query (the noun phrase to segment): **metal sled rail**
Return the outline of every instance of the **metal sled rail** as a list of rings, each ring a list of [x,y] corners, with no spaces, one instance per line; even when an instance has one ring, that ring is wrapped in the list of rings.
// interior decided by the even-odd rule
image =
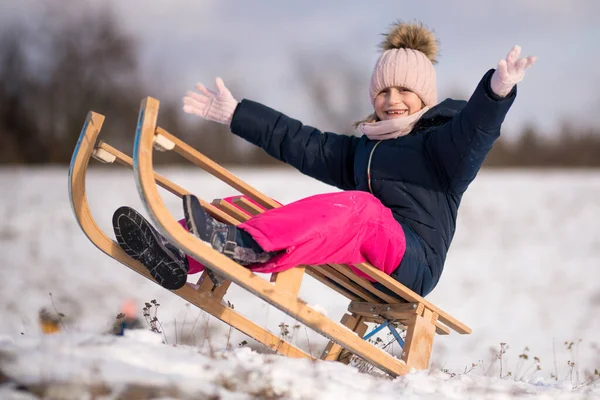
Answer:
[[[76,146],[69,168],[69,191],[72,208],[80,227],[87,237],[99,250],[149,279],[153,280],[145,267],[130,257],[98,227],[91,213],[86,194],[86,179],[89,162],[96,149],[95,145],[104,121],[104,116],[90,111],[87,117]],[[193,285],[188,284],[182,288],[173,292],[203,310],[265,345],[275,351],[290,357],[314,359],[310,355],[285,341],[221,303],[222,291],[220,295],[214,292],[197,290]],[[158,182],[173,193],[180,196],[187,192],[157,174],[151,174],[150,179]],[[132,160],[114,150],[114,154],[106,153],[125,165]],[[222,217],[226,220],[230,217],[211,205],[207,205],[207,209],[214,215]],[[97,148],[102,150],[102,145]]]

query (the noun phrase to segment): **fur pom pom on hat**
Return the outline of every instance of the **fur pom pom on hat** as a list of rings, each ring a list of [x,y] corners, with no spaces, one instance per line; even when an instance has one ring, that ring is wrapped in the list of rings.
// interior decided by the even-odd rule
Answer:
[[[436,58],[438,53],[438,42],[433,33],[420,23],[408,23],[396,22],[385,36],[385,40],[380,45],[383,52],[377,61],[372,74],[369,90],[372,105],[376,97],[381,91],[389,87],[404,87],[418,95],[426,106],[434,106],[437,102],[436,73],[433,64],[437,62]]]

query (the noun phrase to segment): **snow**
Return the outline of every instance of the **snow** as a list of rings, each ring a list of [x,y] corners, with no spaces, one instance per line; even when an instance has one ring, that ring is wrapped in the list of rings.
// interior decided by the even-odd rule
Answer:
[[[463,199],[455,237],[441,281],[428,299],[474,329],[471,335],[436,336],[431,368],[391,380],[379,372],[360,373],[357,365],[290,359],[272,354],[257,343],[102,254],[87,240],[74,219],[67,196],[67,170],[58,167],[41,169],[32,168],[0,169],[0,304],[0,383],[0,398],[26,399],[41,391],[50,398],[84,398],[94,389],[108,398],[133,397],[246,399],[251,398],[345,399],[386,398],[600,398],[600,383],[587,380],[600,365],[600,175],[599,171],[482,171]],[[143,211],[131,173],[120,168],[96,168],[90,171],[88,196],[97,224],[111,235],[111,214],[119,205],[129,205]],[[328,341],[238,287],[232,287],[225,298],[236,310],[279,336],[282,324],[288,324],[287,340],[318,357]],[[232,172],[284,204],[309,195],[336,190],[288,169],[239,169]],[[125,338],[106,334],[126,299],[133,299],[140,307],[154,299],[163,334],[152,333],[149,329],[126,331]],[[234,194],[233,190],[197,169],[163,168],[160,172],[206,200]],[[347,300],[308,277],[302,284],[300,296],[321,312],[337,320],[347,307]],[[42,335],[37,317],[41,308],[63,314],[61,334]],[[180,200],[162,191],[173,217],[181,218]],[[506,343],[501,372],[497,356],[502,343]],[[534,357],[539,357],[541,370],[537,372]],[[397,344],[387,348],[397,355]],[[387,343],[390,335],[378,334]]]

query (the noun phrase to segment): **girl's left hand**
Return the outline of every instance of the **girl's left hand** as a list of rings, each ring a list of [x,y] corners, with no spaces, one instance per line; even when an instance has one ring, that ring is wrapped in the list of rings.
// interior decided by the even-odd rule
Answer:
[[[522,80],[525,74],[525,70],[529,67],[536,61],[536,57],[532,56],[524,58],[518,58],[521,52],[521,46],[515,45],[504,60],[499,60],[498,67],[492,75],[490,84],[493,92],[499,96],[503,97],[507,96],[515,85]]]

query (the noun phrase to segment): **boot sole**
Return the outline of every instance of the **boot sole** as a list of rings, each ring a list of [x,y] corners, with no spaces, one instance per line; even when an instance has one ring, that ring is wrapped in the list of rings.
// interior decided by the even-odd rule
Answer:
[[[121,207],[113,214],[113,227],[118,244],[125,252],[129,256],[143,264],[149,272],[152,277],[163,287],[170,290],[174,290],[179,289],[184,286],[187,280],[187,270],[177,261],[178,257],[162,244],[161,239],[157,236],[158,232],[138,213],[130,207]],[[139,234],[128,238],[121,229],[122,225],[127,222],[134,225]]]

